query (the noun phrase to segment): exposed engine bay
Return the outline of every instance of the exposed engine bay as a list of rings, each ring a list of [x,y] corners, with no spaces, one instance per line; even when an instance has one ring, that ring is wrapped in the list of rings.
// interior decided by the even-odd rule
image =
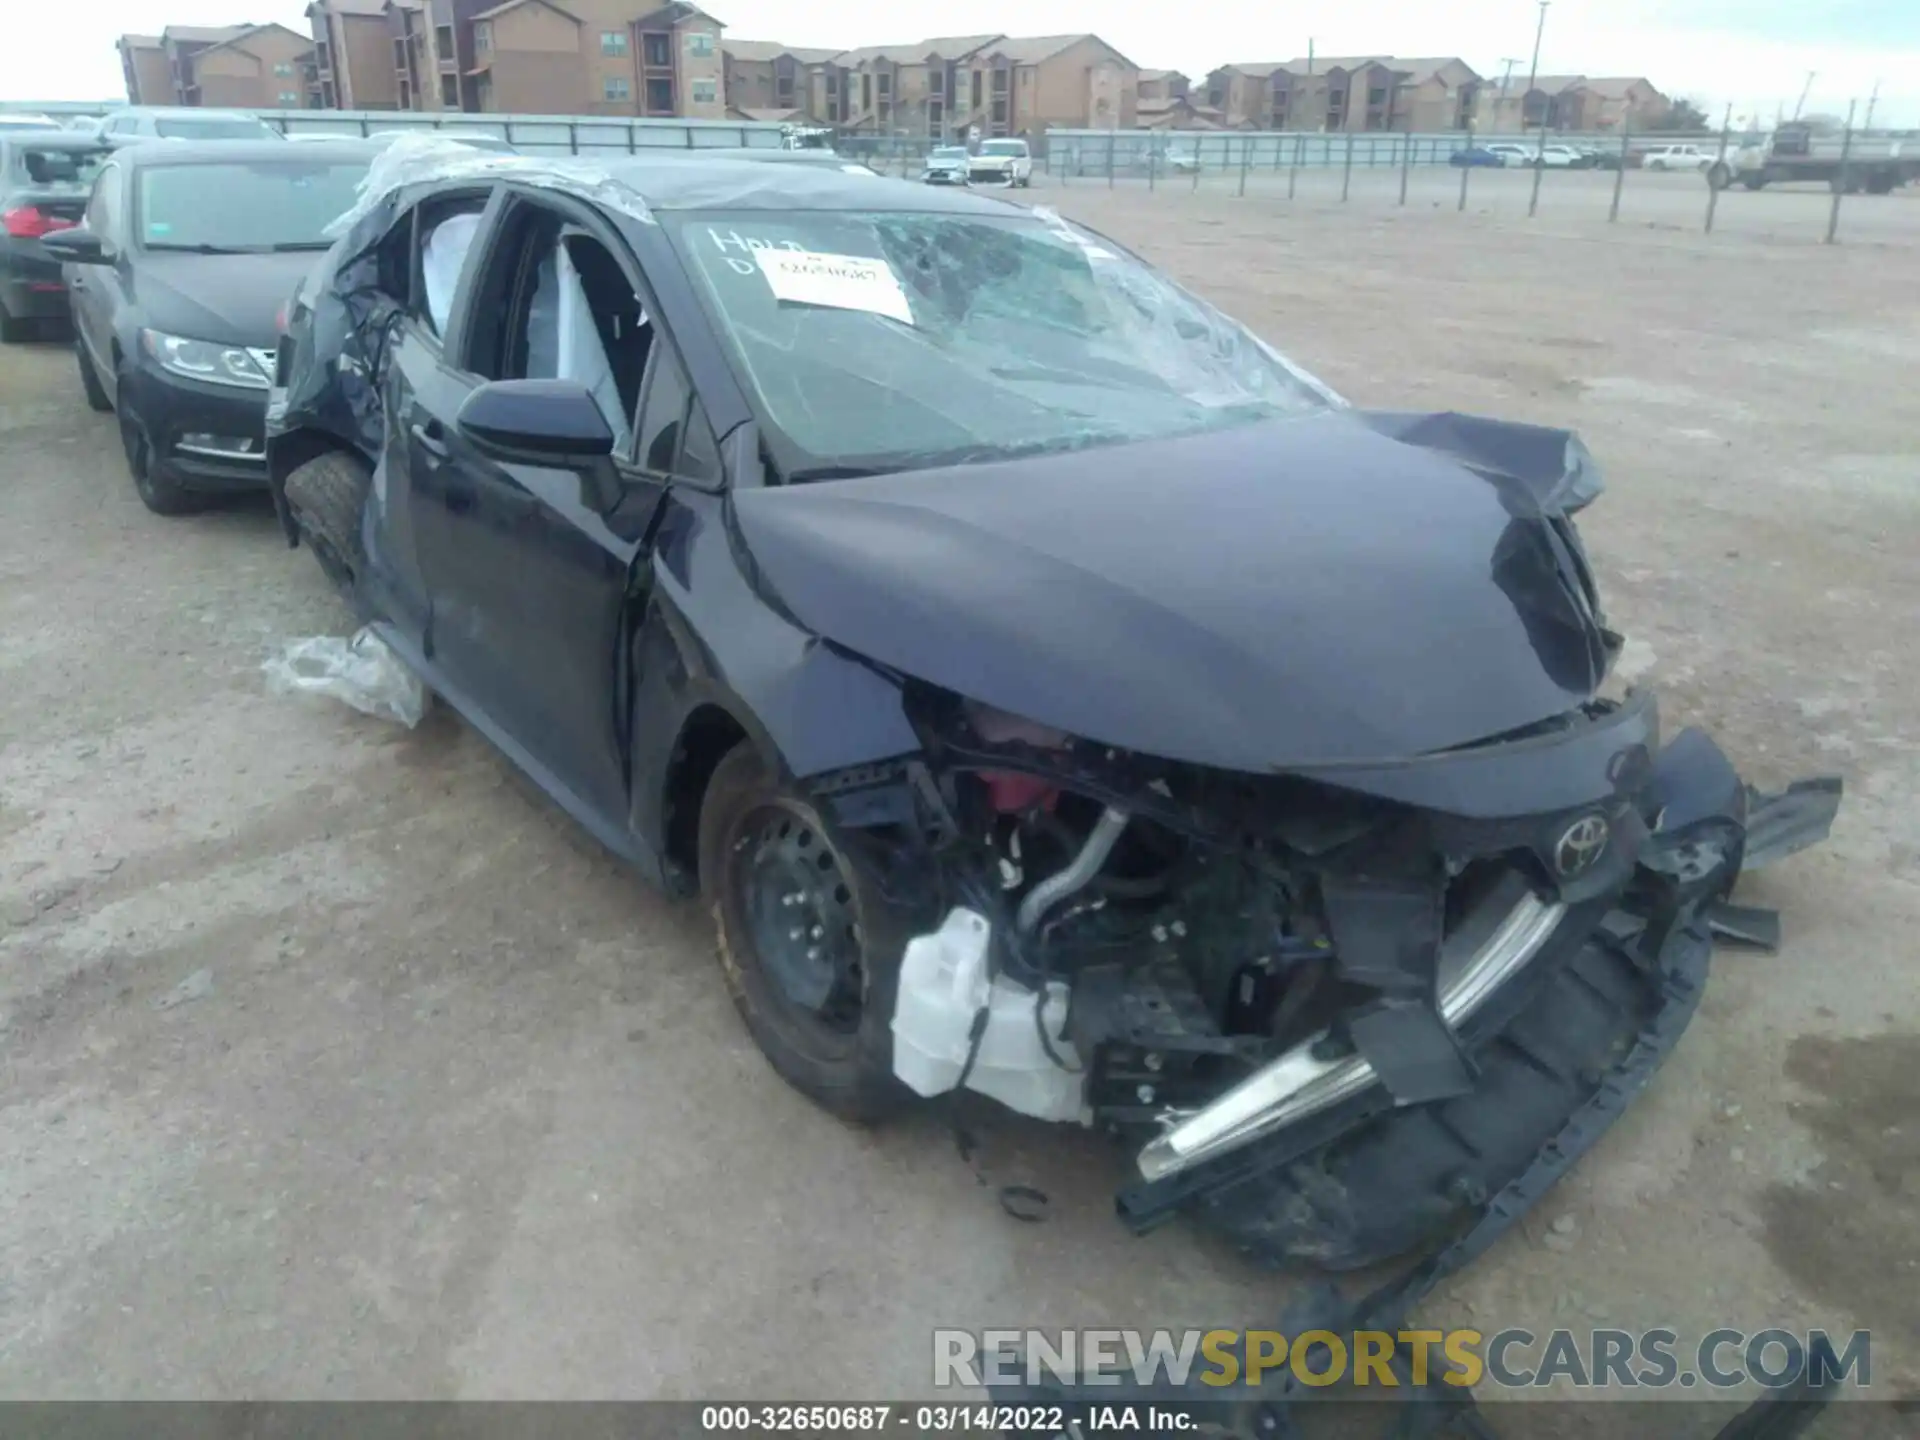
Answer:
[[[1591,934],[1693,931],[1712,922],[1746,856],[1747,828],[1770,815],[1766,861],[1821,839],[1838,804],[1838,782],[1814,781],[1758,805],[1713,743],[1691,730],[1657,756],[1651,700],[1597,701],[1565,720],[1450,757],[1472,765],[1478,750],[1555,753],[1560,776],[1585,749],[1611,756],[1578,804],[1465,817],[1301,775],[1251,776],[1130,755],[973,702],[922,693],[918,709],[928,748],[903,777],[830,776],[822,787],[847,825],[912,819],[887,833],[915,838],[890,858],[897,883],[945,920],[908,943],[893,1022],[896,1075],[922,1096],[973,1088],[1038,1119],[1096,1124],[1136,1148],[1141,1183],[1122,1197],[1122,1213],[1141,1229],[1233,1181],[1256,1150],[1263,1170],[1285,1167],[1378,1114],[1472,1100],[1484,1072],[1479,1048],[1555,970],[1580,967]],[[1335,1266],[1370,1262],[1415,1234],[1390,1226],[1372,1240],[1307,1251]],[[1620,1050],[1653,1012],[1624,1002],[1600,1050]],[[1500,1180],[1498,1164],[1487,1178],[1459,1180],[1456,1201],[1482,1196]],[[1725,929],[1767,939],[1769,918]],[[1560,1062],[1543,1046],[1531,1062],[1550,1069]]]

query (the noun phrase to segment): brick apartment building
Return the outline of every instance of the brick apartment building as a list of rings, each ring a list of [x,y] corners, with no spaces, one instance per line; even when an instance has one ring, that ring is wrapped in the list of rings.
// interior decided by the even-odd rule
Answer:
[[[307,103],[317,108],[664,116],[721,119],[727,113],[720,39],[723,24],[692,4],[644,5],[627,0],[382,0],[313,0],[307,11],[313,27],[313,54]]]
[[[1240,128],[1345,132],[1387,131],[1420,132],[1466,129],[1483,83],[1478,73],[1457,57],[1406,58],[1370,55],[1366,57],[1305,57],[1285,62],[1223,65],[1208,75],[1204,103],[1230,126]]]
[[[1092,33],[1031,38],[988,34],[943,37],[834,52],[756,41],[726,41],[729,105],[734,113],[753,119],[806,119],[856,133],[900,135],[939,140],[963,138],[976,127],[981,136],[1037,135],[1049,127],[1132,127],[1137,115],[1138,67]]]
[[[299,108],[306,96],[301,64],[311,42],[299,33],[277,23],[218,27],[168,26],[157,36],[122,35],[118,43],[130,103],[245,108]]]
[[[1476,122],[1482,130],[1505,132],[1543,126],[1548,129],[1579,132],[1616,131],[1627,125],[1636,131],[1657,127],[1671,105],[1670,99],[1643,77],[1537,76],[1530,86],[1525,78],[1512,78],[1507,86],[1492,84],[1482,87],[1476,110]]]

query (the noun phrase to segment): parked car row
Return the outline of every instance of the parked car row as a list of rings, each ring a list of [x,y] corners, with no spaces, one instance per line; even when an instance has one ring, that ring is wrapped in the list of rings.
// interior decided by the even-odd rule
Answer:
[[[963,146],[937,147],[929,153],[922,175],[922,183],[932,185],[963,185],[995,183],[1010,187],[1024,188],[1031,185],[1032,157],[1028,143],[1023,139],[994,139],[983,142],[976,151]]]
[[[67,267],[86,402],[116,412],[134,485],[152,510],[176,516],[217,488],[269,487],[291,543],[308,546],[383,644],[641,878],[706,902],[740,1018],[778,1075],[836,1115],[873,1122],[920,1098],[968,1088],[1041,1120],[1098,1126],[1136,1152],[1120,1212],[1138,1230],[1185,1210],[1265,1259],[1351,1269],[1436,1242],[1465,1223],[1509,1224],[1624,1107],[1683,1031],[1703,983],[1714,910],[1739,872],[1823,837],[1839,787],[1759,797],[1698,730],[1661,746],[1651,697],[1600,693],[1624,640],[1609,627],[1574,517],[1600,492],[1594,458],[1568,432],[1457,415],[1362,411],[1117,242],[967,183],[908,185],[815,151],[522,160],[396,143],[207,142],[131,147],[101,161],[80,224],[38,238]]]

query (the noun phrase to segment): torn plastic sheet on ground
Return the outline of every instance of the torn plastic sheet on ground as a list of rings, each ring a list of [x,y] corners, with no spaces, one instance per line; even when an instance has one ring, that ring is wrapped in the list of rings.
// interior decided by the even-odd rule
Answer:
[[[641,196],[598,165],[571,157],[555,158],[486,152],[433,132],[401,135],[375,157],[358,189],[355,205],[328,225],[325,234],[335,238],[348,234],[361,219],[377,210],[393,192],[423,182],[454,180],[519,180],[556,184],[649,224],[654,219]]]
[[[352,637],[316,636],[294,641],[262,665],[273,693],[308,693],[331,697],[369,715],[398,722],[410,729],[418,725],[425,713],[429,698],[424,684],[370,628],[363,628]]]

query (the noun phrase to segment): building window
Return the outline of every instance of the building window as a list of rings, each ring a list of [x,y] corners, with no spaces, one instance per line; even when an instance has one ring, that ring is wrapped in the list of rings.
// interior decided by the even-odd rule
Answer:
[[[672,64],[671,39],[670,35],[655,32],[643,35],[643,56],[645,65],[654,68],[671,68]]]
[[[624,102],[630,99],[631,92],[628,79],[620,76],[608,76],[603,79],[603,98],[608,101]]]
[[[407,67],[407,52],[405,42],[402,38],[395,38],[391,41],[395,67],[397,71],[405,71]]]
[[[939,99],[929,99],[927,107],[929,135],[938,138],[944,134],[944,105]]]
[[[458,78],[453,75],[442,75],[441,80],[441,100],[444,108],[458,109],[460,105]]]
[[[671,114],[675,112],[673,83],[670,78],[651,78],[646,81],[646,109],[649,114]]]
[[[294,73],[294,68],[291,62],[279,62],[274,65],[273,70],[274,75],[278,77],[291,77]]]
[[[828,69],[825,76],[825,93],[831,97],[838,94],[838,73],[834,70]]]
[[[718,99],[718,82],[712,78],[705,79],[695,78],[691,83],[692,100],[696,103],[709,104],[716,103]]]
[[[929,70],[928,83],[929,95],[933,97],[944,97],[944,73],[938,66]]]
[[[601,32],[600,41],[601,52],[605,56],[622,57],[628,54],[628,34],[624,31]]]
[[[860,105],[862,109],[870,109],[873,103],[872,78],[871,74],[861,74],[861,94]]]
[[[435,31],[435,46],[439,59],[443,62],[449,62],[455,59],[456,50],[453,27],[449,25],[438,25]]]
[[[1385,103],[1386,91],[1384,87],[1371,87],[1368,92],[1368,105],[1377,107]]]
[[[491,21],[474,21],[472,29],[473,47],[476,54],[490,53],[492,46]]]
[[[321,88],[322,106],[328,109],[336,108],[335,87],[329,82],[323,84]]]
[[[713,55],[715,48],[715,37],[711,32],[695,31],[687,34],[687,50],[690,56],[707,57]]]
[[[329,47],[324,41],[316,45],[315,50],[317,68],[322,71],[327,71],[331,69]]]
[[[410,87],[406,80],[402,79],[399,83],[398,90],[399,94],[398,109],[413,109]]]
[[[876,76],[876,89],[878,96],[883,100],[891,99],[891,75],[883,72]]]

